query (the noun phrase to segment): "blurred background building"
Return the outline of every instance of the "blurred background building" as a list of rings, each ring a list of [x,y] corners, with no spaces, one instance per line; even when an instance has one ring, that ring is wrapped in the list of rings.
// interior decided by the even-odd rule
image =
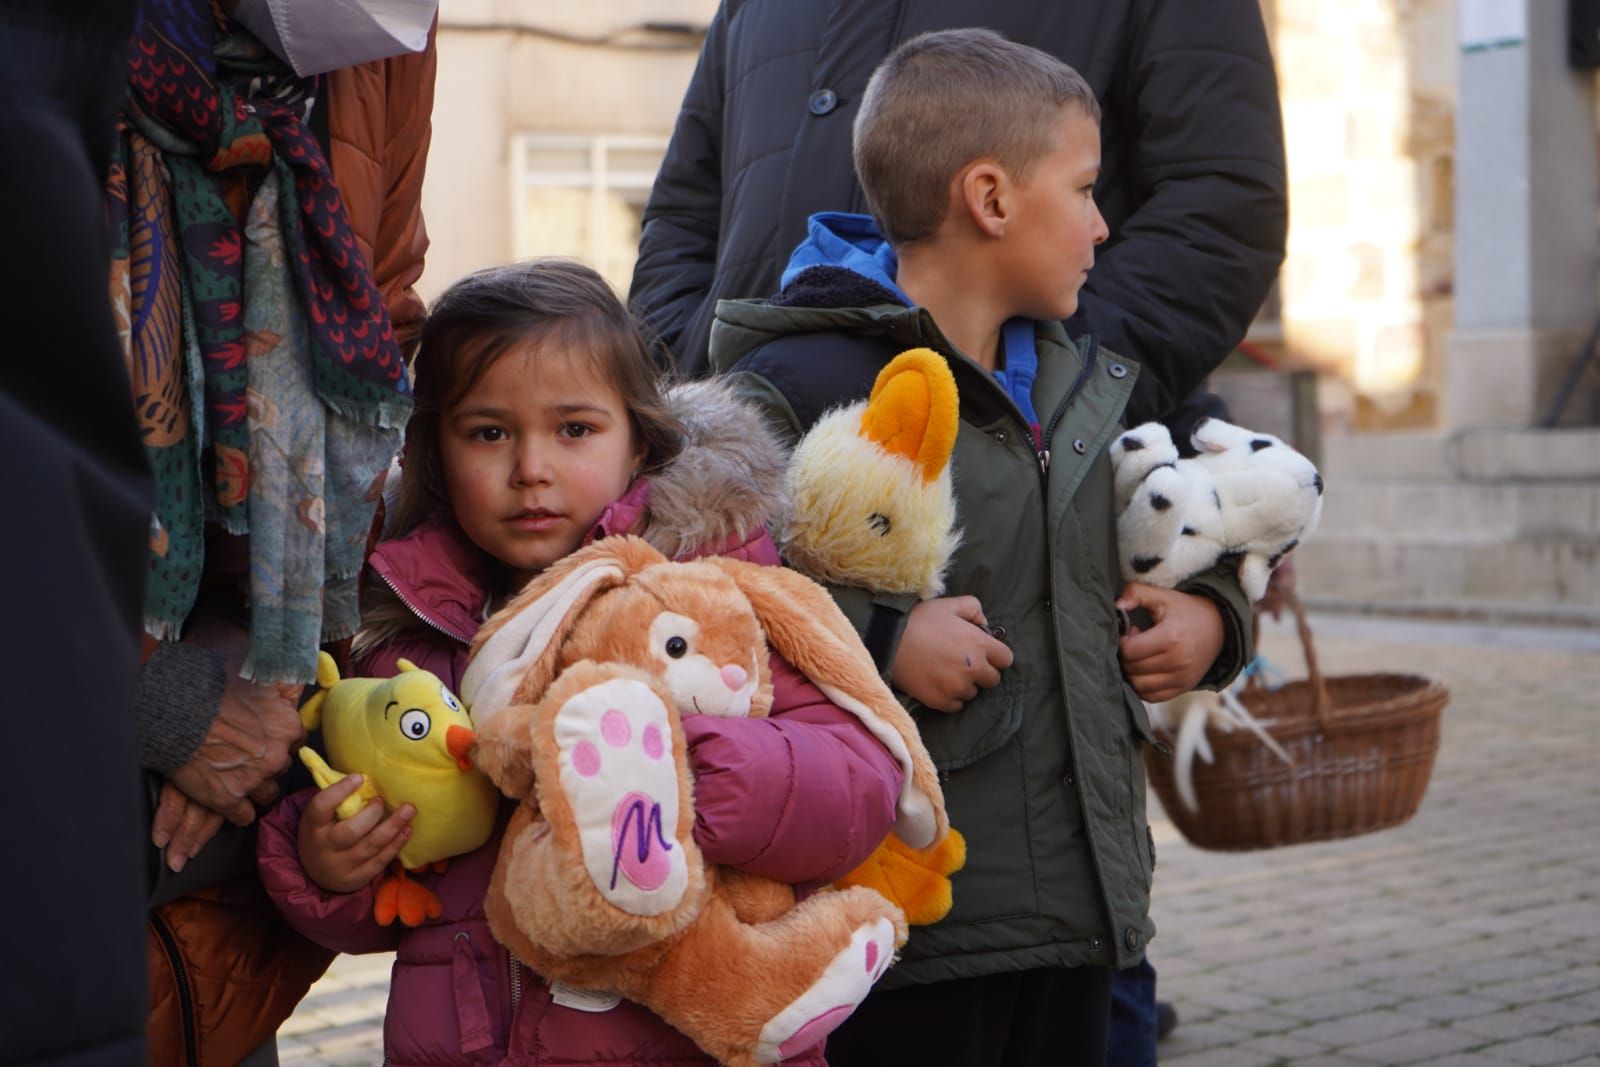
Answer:
[[[1277,58],[1288,154],[1292,226],[1281,280],[1242,350],[1213,379],[1244,422],[1285,435],[1322,459],[1330,484],[1324,527],[1298,555],[1304,590],[1324,605],[1508,617],[1553,617],[1600,626],[1600,359],[1584,360],[1600,311],[1600,210],[1595,77],[1586,57],[1600,61],[1600,37],[1583,0],[1261,0]],[[624,291],[631,273],[640,216],[715,0],[601,0],[584,6],[516,0],[443,0],[439,36],[440,67],[425,207],[433,243],[423,287],[428,296],[473,267],[529,255],[571,254],[590,262]]]

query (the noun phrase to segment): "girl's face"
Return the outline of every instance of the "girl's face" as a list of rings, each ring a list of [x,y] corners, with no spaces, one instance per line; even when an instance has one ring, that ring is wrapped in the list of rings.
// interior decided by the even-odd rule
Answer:
[[[623,399],[587,358],[562,350],[553,340],[518,343],[494,362],[468,393],[443,411],[440,421],[440,457],[445,485],[458,525],[478,547],[521,576],[532,576],[575,550],[608,505],[623,495],[643,460],[643,448],[637,444]]]

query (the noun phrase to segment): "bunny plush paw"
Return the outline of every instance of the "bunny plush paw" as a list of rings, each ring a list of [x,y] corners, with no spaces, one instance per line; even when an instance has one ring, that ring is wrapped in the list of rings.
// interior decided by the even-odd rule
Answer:
[[[757,1062],[773,1063],[816,1045],[848,1018],[893,961],[897,931],[894,923],[884,917],[858,927],[847,946],[830,961],[819,978],[776,1016],[763,1028],[756,1052]]]
[[[554,737],[559,752],[560,784],[578,829],[585,869],[603,898],[631,915],[660,915],[681,903],[689,881],[685,853],[676,840],[680,817],[692,817],[679,793],[679,780],[672,747],[671,713],[652,687],[632,678],[611,678],[569,696],[554,716]]]

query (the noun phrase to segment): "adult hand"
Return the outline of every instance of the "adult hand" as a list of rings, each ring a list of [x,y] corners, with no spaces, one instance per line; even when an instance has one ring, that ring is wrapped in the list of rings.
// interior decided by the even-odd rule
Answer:
[[[373,880],[396,856],[412,833],[409,824],[416,810],[405,803],[386,819],[384,802],[376,797],[349,819],[337,820],[336,807],[361,786],[362,775],[351,774],[317,793],[306,806],[299,823],[298,842],[299,857],[309,879],[330,893],[349,893],[361,889]]]
[[[296,706],[301,686],[284,684],[258,685],[237,676],[248,639],[242,630],[208,620],[195,624],[184,639],[216,650],[225,657],[228,677],[217,714],[191,760],[169,776],[171,783],[189,797],[237,825],[247,825],[255,819],[256,806],[270,803],[278,794],[276,779],[288,768],[291,754],[305,735]]]
[[[1014,660],[1012,650],[989,633],[981,604],[976,597],[964,596],[920,601],[910,612],[891,670],[892,684],[927,707],[944,712],[957,712],[982,689],[999,685],[1001,671],[1011,666]]]
[[[1169,700],[1194,688],[1203,679],[1222,650],[1225,635],[1220,610],[1208,597],[1137,583],[1129,583],[1115,602],[1117,607],[1130,613],[1141,606],[1147,610],[1155,622],[1148,630],[1134,630],[1119,640],[1119,652],[1128,681],[1142,699],[1153,703]]]
[[[152,839],[157,848],[166,848],[166,862],[172,871],[178,872],[216,835],[224,820],[222,815],[187,796],[170,781],[163,781],[156,810],[152,823]]]

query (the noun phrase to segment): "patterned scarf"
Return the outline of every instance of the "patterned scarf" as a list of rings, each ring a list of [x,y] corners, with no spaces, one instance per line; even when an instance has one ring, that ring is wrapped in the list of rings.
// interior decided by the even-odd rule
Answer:
[[[145,0],[129,54],[130,92],[107,196],[114,251],[111,285],[146,448],[157,477],[145,617],[153,636],[176,639],[195,602],[203,566],[205,524],[250,537],[251,650],[243,674],[260,682],[312,680],[318,643],[350,635],[357,621],[355,587],[377,491],[411,407],[410,385],[387,314],[320,146],[305,122],[317,85],[300,79],[205,0]]]

